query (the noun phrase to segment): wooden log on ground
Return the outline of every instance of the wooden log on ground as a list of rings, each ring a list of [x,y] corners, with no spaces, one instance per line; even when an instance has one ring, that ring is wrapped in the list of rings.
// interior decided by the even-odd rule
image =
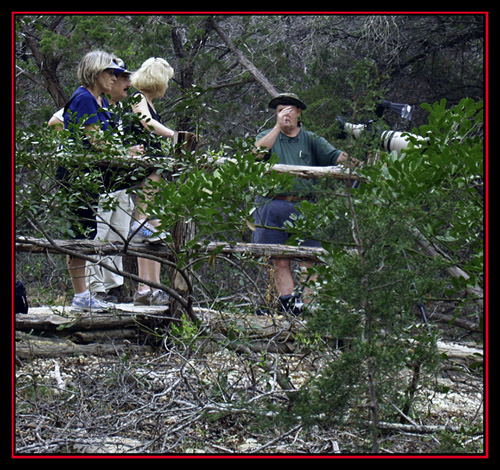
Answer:
[[[151,347],[147,346],[137,345],[130,342],[115,341],[107,342],[96,342],[88,344],[78,344],[68,338],[50,337],[45,337],[32,335],[22,332],[16,332],[15,354],[16,358],[21,360],[39,357],[55,357],[81,355],[93,355],[102,356],[126,352],[143,352],[150,351]]]
[[[138,338],[137,328],[115,328],[117,329],[95,330],[84,330],[76,331],[69,336],[68,339],[78,344],[100,343],[127,340],[133,341]]]
[[[108,354],[116,351],[118,347],[133,346],[134,338],[138,338],[140,329],[151,321],[160,318],[170,318],[167,307],[145,306],[134,306],[130,304],[118,304],[115,312],[105,313],[76,313],[67,308],[59,307],[32,307],[29,314],[17,314],[15,318],[16,340],[16,354],[20,358],[41,356],[46,357],[73,354]],[[193,309],[200,322],[201,328],[205,328],[210,335],[216,338],[227,338],[228,342],[240,341],[250,350],[257,352],[293,353],[298,345],[294,337],[308,328],[306,322],[300,318],[284,316],[260,316],[227,312],[197,307]],[[439,341],[437,345],[438,351],[453,360],[480,362],[484,352],[479,344],[463,344]],[[63,337],[50,337],[50,333],[61,333]],[[129,340],[125,344],[119,340]],[[92,344],[78,344],[90,342]]]
[[[399,432],[417,434],[431,434],[443,432],[450,432],[469,435],[480,435],[484,432],[480,429],[473,428],[472,426],[470,430],[464,426],[451,424],[441,425],[429,425],[407,424],[400,423],[378,422],[377,428],[384,431]]]
[[[31,359],[37,357],[53,357],[73,355],[97,355],[102,356],[126,352],[144,352],[152,350],[151,346],[139,343],[142,331],[162,318],[166,318],[168,314],[168,308],[159,306],[135,306],[131,304],[117,304],[113,311],[105,312],[77,312],[68,307],[61,306],[55,307],[31,307],[28,314],[16,314],[14,319],[15,331],[15,354],[17,359]]]
[[[471,360],[476,362],[480,362],[483,358],[484,352],[483,348],[476,344],[463,344],[451,342],[439,341],[438,340],[437,345],[438,350],[441,354],[445,354],[447,358],[462,361],[467,361]]]
[[[170,319],[168,307],[142,306],[134,306],[130,304],[118,304],[115,311],[106,313],[74,312],[68,307],[31,307],[29,314],[15,314],[16,356],[20,359],[39,357],[53,357],[77,354],[93,354],[104,355],[133,346],[135,340],[160,318]],[[195,308],[194,312],[200,321],[201,328],[205,328],[212,338],[227,338],[228,342],[242,341],[249,350],[283,353],[293,353],[296,347],[294,334],[302,330],[305,324],[299,319],[282,317],[269,317],[249,315],[241,315],[202,308]]]
[[[241,315],[213,310],[211,309],[194,309],[204,325],[209,329],[210,333],[228,338],[244,341],[247,347],[252,351],[259,352],[291,353],[295,351],[297,344],[294,336],[306,328],[306,324],[300,317],[274,316]]]
[[[434,258],[441,258],[448,261],[451,261],[449,256],[445,252],[425,238],[419,230],[413,227],[412,231],[420,247],[430,256]],[[462,278],[466,280],[470,279],[469,274],[457,266],[448,266],[446,269],[450,276],[456,279],[460,279]],[[484,294],[483,289],[479,286],[466,286],[466,292],[471,295],[476,296],[480,299],[482,299]]]
[[[149,317],[158,317],[158,315],[166,315],[168,311],[167,307],[155,306],[144,306],[138,307],[131,304],[116,304],[116,309],[109,312],[78,312],[72,311],[71,307],[56,306],[54,307],[30,307],[28,314],[16,314],[14,324],[16,330],[26,331],[37,330],[47,331],[54,330],[63,330],[72,331],[94,329],[108,329],[138,326],[139,322],[143,321]]]

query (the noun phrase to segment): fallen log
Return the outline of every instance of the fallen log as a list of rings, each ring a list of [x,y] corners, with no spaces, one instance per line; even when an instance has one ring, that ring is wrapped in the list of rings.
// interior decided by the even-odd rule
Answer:
[[[213,335],[220,335],[231,340],[242,340],[249,349],[255,352],[293,353],[297,346],[295,336],[307,327],[303,319],[279,315],[274,316],[240,315],[208,309],[196,309],[203,326]]]
[[[450,432],[463,434],[478,435],[484,434],[481,429],[472,428],[472,430],[468,430],[465,426],[448,424],[444,425],[427,425],[407,424],[399,423],[379,422],[377,426],[379,430],[388,431],[393,431],[406,433],[425,434],[432,434],[440,432]]]
[[[412,231],[419,246],[430,256],[434,258],[441,258],[448,261],[451,261],[449,256],[445,252],[425,238],[425,236],[417,229],[413,227]],[[458,280],[462,279],[466,280],[470,280],[470,275],[457,266],[448,266],[446,269],[450,276]],[[478,297],[478,299],[483,299],[484,292],[480,286],[467,286],[465,290],[469,294]]]
[[[76,331],[68,337],[68,339],[78,344],[102,343],[117,340],[132,340],[137,339],[137,328],[119,328],[117,329]]]
[[[478,362],[482,361],[484,352],[483,348],[476,344],[462,344],[450,342],[437,341],[437,348],[440,353],[446,355],[447,359],[466,360],[474,360]]]
[[[141,339],[141,332],[148,331],[148,327],[157,323],[162,320],[172,320],[168,315],[168,308],[159,306],[135,306],[131,304],[116,304],[116,308],[108,312],[81,312],[73,311],[69,306],[37,307],[31,307],[28,314],[16,314],[14,319],[15,333],[15,354],[17,359],[31,359],[37,357],[52,357],[78,355],[96,355],[101,356],[126,352],[144,352],[152,350],[152,346],[145,344]]]
[[[131,304],[118,304],[113,312],[99,313],[72,312],[69,307],[35,307],[30,309],[30,314],[15,314],[16,346],[16,354],[20,353],[20,358],[39,356],[49,357],[52,344],[52,356],[72,354],[107,354],[115,351],[119,340],[128,340],[127,345],[131,345],[134,339],[140,338],[139,332],[162,320],[179,321],[179,319],[171,318],[167,307],[147,306],[135,306]],[[296,351],[298,344],[295,337],[307,329],[307,323],[300,318],[281,316],[260,316],[227,312],[197,307],[193,309],[200,322],[200,329],[206,329],[210,336],[215,336],[244,344],[246,348],[255,352],[291,353]],[[463,344],[437,341],[437,350],[449,359],[478,362],[482,360],[484,351],[479,344]],[[57,338],[41,337],[40,333],[47,335],[51,333],[59,334]],[[102,347],[103,342],[110,342],[114,347]]]
[[[468,330],[469,331],[477,333],[482,333],[482,330],[479,324],[462,318],[458,318],[454,316],[434,312],[431,317],[433,322],[441,323]]]
[[[143,320],[153,316],[156,318],[160,315],[167,313],[167,307],[155,306],[144,306],[138,307],[131,304],[116,304],[116,308],[112,311],[108,312],[77,312],[66,306],[42,307],[31,307],[28,314],[15,314],[15,330],[27,331],[36,330],[46,331],[63,330],[70,331],[94,329],[108,329],[138,326],[140,319]]]
[[[43,238],[27,237],[16,237],[15,242],[15,250],[34,253],[50,253],[54,254],[61,253],[61,248],[65,250],[69,249],[85,255],[93,254],[103,256],[125,254],[131,252],[147,255],[153,255],[162,258],[168,258],[172,256],[172,252],[167,244],[130,243],[114,242],[108,242],[96,240],[48,240]],[[276,257],[290,259],[296,259],[320,262],[326,253],[323,248],[301,247],[285,245],[274,245],[245,243],[212,242],[200,247],[199,254],[210,255],[215,253],[225,255],[249,255],[259,257]]]
[[[167,307],[145,306],[134,306],[130,304],[118,304],[113,312],[75,312],[67,307],[33,307],[28,314],[15,314],[16,356],[20,359],[78,354],[92,354],[105,355],[130,346],[152,326],[163,320],[179,321],[179,319],[171,318]],[[194,308],[195,313],[200,321],[201,331],[206,330],[209,337],[227,338],[228,342],[245,344],[248,349],[257,352],[264,351],[282,353],[290,353],[296,350],[295,334],[304,329],[305,325],[300,319],[291,318],[243,315],[201,308]]]
[[[102,356],[126,352],[145,352],[153,349],[149,346],[137,345],[130,342],[117,341],[105,342],[96,342],[88,344],[79,344],[67,338],[51,337],[45,337],[33,335],[22,332],[16,332],[15,355],[17,359],[31,359],[37,357],[45,358],[52,357],[83,355],[93,355]]]

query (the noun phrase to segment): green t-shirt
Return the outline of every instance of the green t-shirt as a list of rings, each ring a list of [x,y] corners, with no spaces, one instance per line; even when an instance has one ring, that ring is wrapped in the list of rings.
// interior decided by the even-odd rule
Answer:
[[[290,165],[313,166],[332,166],[336,164],[337,159],[341,152],[323,138],[312,132],[301,128],[299,134],[295,137],[288,137],[281,131],[269,152],[272,155],[276,155],[279,159],[278,163]],[[312,188],[308,182],[301,178],[297,178],[296,190],[302,192]],[[259,133],[255,140],[257,141],[269,133],[271,129]]]

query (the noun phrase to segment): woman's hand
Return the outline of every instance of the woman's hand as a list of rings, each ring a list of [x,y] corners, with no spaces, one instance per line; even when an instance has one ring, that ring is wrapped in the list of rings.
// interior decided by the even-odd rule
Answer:
[[[136,145],[132,146],[128,149],[128,155],[131,156],[141,156],[145,154],[145,150],[143,145],[141,143],[140,145]]]

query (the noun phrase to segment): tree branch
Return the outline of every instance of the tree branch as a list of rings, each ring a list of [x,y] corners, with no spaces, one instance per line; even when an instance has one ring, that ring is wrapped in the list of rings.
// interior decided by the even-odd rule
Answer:
[[[273,97],[279,94],[275,87],[271,84],[259,69],[251,62],[243,54],[234,44],[226,33],[221,28],[215,20],[212,15],[207,22],[217,33],[231,51],[236,57],[239,63],[254,77],[257,82],[261,84],[266,91]]]

